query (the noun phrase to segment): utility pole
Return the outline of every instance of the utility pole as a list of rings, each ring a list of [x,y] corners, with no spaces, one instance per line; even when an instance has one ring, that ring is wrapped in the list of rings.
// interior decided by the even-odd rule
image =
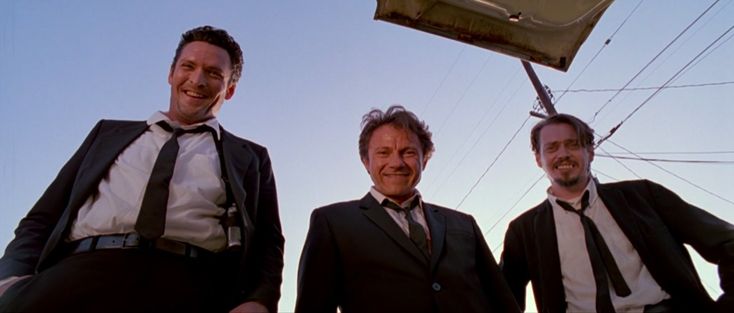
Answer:
[[[542,105],[549,116],[553,116],[557,114],[557,112],[552,102],[550,97],[540,81],[534,70],[532,66],[529,62],[525,60],[520,60],[527,73],[534,87]],[[546,119],[548,117],[531,110],[530,115]]]

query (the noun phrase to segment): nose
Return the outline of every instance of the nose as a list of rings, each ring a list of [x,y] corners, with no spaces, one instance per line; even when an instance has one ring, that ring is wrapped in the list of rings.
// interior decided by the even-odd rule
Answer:
[[[557,155],[560,156],[567,156],[571,153],[569,153],[569,149],[564,145],[560,145],[557,151]]]
[[[198,69],[194,71],[192,71],[189,75],[189,81],[194,85],[198,87],[199,86],[204,86],[205,84],[205,74],[202,70]]]
[[[392,153],[390,156],[388,165],[389,164],[392,167],[398,168],[403,167],[405,163],[401,154],[399,153]]]

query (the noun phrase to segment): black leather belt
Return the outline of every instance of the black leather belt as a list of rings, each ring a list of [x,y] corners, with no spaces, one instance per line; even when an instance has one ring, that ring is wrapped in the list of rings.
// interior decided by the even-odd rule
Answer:
[[[135,233],[107,235],[89,237],[76,241],[70,242],[70,254],[73,254],[98,250],[111,249],[153,249],[162,251],[191,258],[198,258],[213,255],[213,252],[182,242],[161,238],[153,240],[148,240]]]

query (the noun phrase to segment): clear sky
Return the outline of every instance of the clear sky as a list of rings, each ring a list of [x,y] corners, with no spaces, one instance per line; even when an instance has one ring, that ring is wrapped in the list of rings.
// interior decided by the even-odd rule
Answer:
[[[497,258],[508,221],[544,199],[548,183],[529,149],[529,129],[538,119],[528,117],[536,96],[518,59],[374,19],[375,0],[267,1],[38,1],[2,0],[0,8],[0,158],[0,248],[7,245],[20,218],[25,215],[99,118],[145,120],[156,110],[166,110],[170,91],[166,77],[181,32],[206,23],[228,30],[240,43],[245,53],[244,73],[234,98],[224,104],[219,119],[229,131],[269,147],[276,176],[286,246],[282,311],[293,310],[298,260],[312,209],[329,203],[363,197],[372,183],[358,158],[357,141],[361,116],[374,107],[383,109],[392,104],[402,104],[427,121],[433,131],[436,150],[418,187],[427,201],[459,209],[475,216]],[[554,91],[559,111],[579,115],[603,135],[643,104],[601,148],[592,166],[601,182],[645,177],[663,184],[692,203],[734,223],[734,145],[730,137],[734,131],[734,71],[732,30],[670,84],[677,86],[702,84],[706,86],[664,89],[644,103],[656,90],[613,92],[570,92],[560,97],[563,89],[620,89],[714,1],[647,0],[630,16],[639,1],[625,0],[612,3],[566,73],[536,65],[539,78]],[[631,83],[627,88],[660,87],[733,24],[734,8],[731,0],[719,2]],[[634,158],[630,151],[647,158],[725,161],[730,163],[677,163],[611,159],[600,155],[609,153]],[[713,296],[720,294],[715,268],[695,257],[706,286]],[[605,40],[613,35],[610,44],[603,49]]]

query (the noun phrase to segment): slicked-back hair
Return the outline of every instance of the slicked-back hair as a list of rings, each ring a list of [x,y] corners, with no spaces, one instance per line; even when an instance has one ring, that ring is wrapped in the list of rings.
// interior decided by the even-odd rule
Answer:
[[[229,83],[236,83],[241,76],[243,65],[243,54],[239,44],[224,30],[207,25],[189,30],[182,34],[171,65],[171,71],[173,71],[184,47],[189,43],[197,41],[205,42],[219,47],[227,51],[231,61],[232,73]]]
[[[549,117],[537,123],[531,130],[531,142],[533,153],[540,153],[540,132],[545,126],[553,124],[566,124],[571,126],[576,131],[580,146],[584,148],[591,146],[593,147],[594,139],[594,131],[588,124],[576,117],[568,114],[558,114]]]
[[[359,154],[362,159],[367,159],[369,143],[372,135],[377,128],[384,125],[390,125],[399,129],[404,129],[416,134],[421,145],[424,159],[429,159],[435,149],[432,140],[432,135],[424,121],[419,120],[417,116],[400,105],[392,105],[384,112],[378,109],[373,109],[363,116],[361,125],[362,129],[359,139]]]

